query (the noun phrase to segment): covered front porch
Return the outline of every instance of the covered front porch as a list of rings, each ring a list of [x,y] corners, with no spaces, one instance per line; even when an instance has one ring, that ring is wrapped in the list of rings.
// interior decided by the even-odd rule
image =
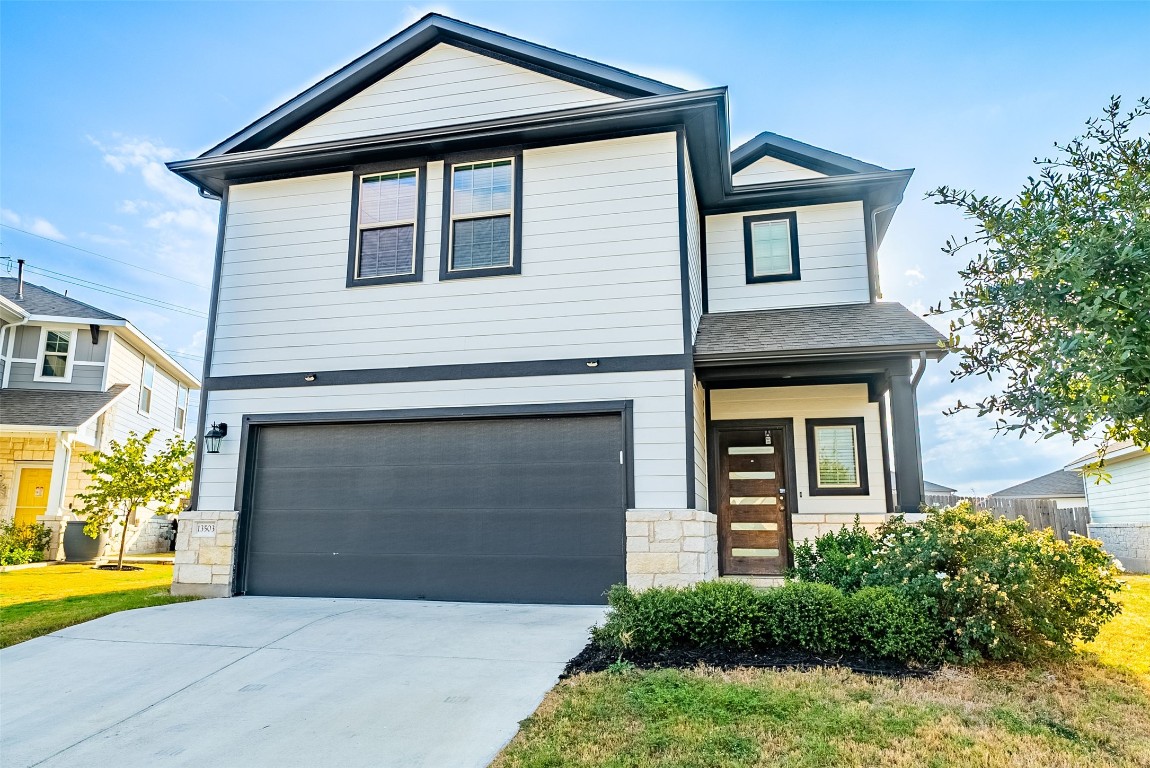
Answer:
[[[778,577],[793,563],[792,544],[853,523],[856,515],[865,527],[878,527],[891,513],[917,513],[923,498],[916,387],[928,359],[943,357],[939,333],[897,303],[705,315],[695,349],[696,382],[705,399],[708,508],[717,516],[719,576]]]

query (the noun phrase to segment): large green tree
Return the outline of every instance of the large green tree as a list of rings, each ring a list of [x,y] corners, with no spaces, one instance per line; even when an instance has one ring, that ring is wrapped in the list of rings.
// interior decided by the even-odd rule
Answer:
[[[1143,98],[1127,113],[1116,96],[1100,116],[1087,121],[1085,133],[1066,144],[1055,144],[1056,158],[1034,159],[1038,170],[1013,199],[1003,199],[943,186],[927,194],[936,204],[953,206],[976,225],[974,237],[948,239],[942,251],[951,256],[973,250],[960,274],[965,286],[931,310],[937,314],[957,313],[950,323],[949,348],[960,356],[954,379],[982,376],[1003,381],[1000,392],[971,405],[959,401],[950,413],[969,408],[994,417],[997,430],[1068,435],[1076,441],[1101,438],[1103,457],[1108,442],[1130,440],[1143,447],[1150,447],[1150,135],[1147,130],[1150,100]]]
[[[83,471],[91,477],[88,487],[76,497],[85,504],[81,512],[85,517],[85,533],[93,538],[110,529],[119,520],[123,525],[117,569],[122,570],[129,530],[135,523],[137,509],[148,504],[156,504],[156,511],[173,511],[192,476],[193,442],[170,438],[162,449],[150,452],[150,445],[158,431],[153,429],[141,437],[132,431],[123,443],[112,441],[108,451],[86,454],[87,467]]]

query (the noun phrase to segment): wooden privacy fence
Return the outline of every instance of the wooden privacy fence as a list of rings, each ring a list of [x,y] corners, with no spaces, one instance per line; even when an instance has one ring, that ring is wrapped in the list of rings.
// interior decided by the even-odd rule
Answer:
[[[959,497],[932,495],[928,494],[924,498],[926,504],[933,506],[950,506],[964,499],[970,500],[977,509],[985,509],[1010,519],[1023,518],[1035,529],[1051,528],[1057,538],[1068,541],[1072,532],[1084,536],[1088,535],[1089,511],[1088,507],[1058,508],[1054,500],[983,497]]]

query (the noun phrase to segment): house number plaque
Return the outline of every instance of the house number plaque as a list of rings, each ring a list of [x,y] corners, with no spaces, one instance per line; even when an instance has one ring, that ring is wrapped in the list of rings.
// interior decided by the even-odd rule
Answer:
[[[216,522],[196,522],[192,535],[195,537],[211,537],[215,536],[216,530]]]

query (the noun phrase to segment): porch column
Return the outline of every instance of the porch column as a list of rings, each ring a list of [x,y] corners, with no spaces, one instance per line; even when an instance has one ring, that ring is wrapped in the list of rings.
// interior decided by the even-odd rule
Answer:
[[[48,495],[46,511],[46,515],[58,517],[63,514],[62,503],[65,497],[72,449],[72,434],[59,432],[56,436],[51,479]]]
[[[896,510],[903,513],[917,513],[924,496],[916,391],[911,384],[911,375],[900,373],[891,373],[889,392],[894,470],[896,474]]]

